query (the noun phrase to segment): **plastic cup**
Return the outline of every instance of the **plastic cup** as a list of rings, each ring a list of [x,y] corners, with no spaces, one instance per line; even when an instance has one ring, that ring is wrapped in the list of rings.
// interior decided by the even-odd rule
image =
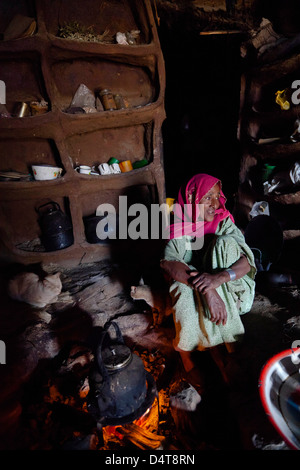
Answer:
[[[132,164],[130,160],[125,160],[127,161],[123,161],[119,163],[119,165],[122,173],[123,172],[128,172],[132,170],[133,170],[133,168]]]

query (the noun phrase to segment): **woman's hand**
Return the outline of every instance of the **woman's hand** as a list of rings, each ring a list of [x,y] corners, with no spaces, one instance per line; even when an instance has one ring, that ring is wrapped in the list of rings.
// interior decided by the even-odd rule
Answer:
[[[227,321],[227,313],[225,305],[219,294],[218,294],[216,290],[212,289],[205,294],[205,296],[206,302],[211,315],[210,320],[218,325],[223,324],[221,325],[225,325]]]
[[[205,294],[210,290],[215,289],[225,282],[224,279],[224,274],[222,273],[213,274],[205,273],[200,273],[196,271],[194,271],[190,273],[191,279],[190,277],[190,281],[191,285],[200,292],[200,293]]]
[[[184,263],[179,261],[175,261],[161,260],[160,262],[160,266],[166,275],[168,279],[178,281],[187,285],[189,285],[190,270],[189,266]]]
[[[226,270],[224,270],[214,274],[205,273],[200,273],[197,271],[190,272],[190,284],[196,289],[203,294],[206,294],[209,290],[214,289],[225,283],[230,281],[230,277]],[[246,275],[251,269],[250,265],[247,259],[244,255],[240,255],[242,256],[233,264],[229,267],[236,273],[236,279],[239,279]]]

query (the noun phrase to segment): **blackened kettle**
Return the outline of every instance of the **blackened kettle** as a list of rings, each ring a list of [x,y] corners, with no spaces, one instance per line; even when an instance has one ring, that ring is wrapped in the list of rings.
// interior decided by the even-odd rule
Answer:
[[[113,424],[128,422],[133,421],[142,411],[144,406],[149,407],[149,402],[154,400],[155,395],[150,397],[156,390],[152,392],[149,386],[149,373],[146,372],[141,358],[131,351],[126,345],[124,341],[117,322],[110,321],[105,326],[100,338],[95,355],[95,366],[90,376],[90,405],[96,404],[99,418],[98,422]],[[113,340],[107,332],[111,325],[115,328],[116,338]]]
[[[67,215],[63,213],[58,203],[53,201],[51,201],[38,207],[37,211],[39,215],[39,223],[42,231],[41,240],[47,252],[50,251],[60,250],[73,244],[74,240],[72,224],[71,221]]]

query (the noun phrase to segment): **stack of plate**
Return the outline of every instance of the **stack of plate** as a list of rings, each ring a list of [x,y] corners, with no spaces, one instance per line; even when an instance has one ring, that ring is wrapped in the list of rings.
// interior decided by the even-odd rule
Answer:
[[[29,174],[13,171],[0,171],[0,178],[3,182],[4,179],[5,181],[10,180],[29,180],[31,179],[31,175]]]

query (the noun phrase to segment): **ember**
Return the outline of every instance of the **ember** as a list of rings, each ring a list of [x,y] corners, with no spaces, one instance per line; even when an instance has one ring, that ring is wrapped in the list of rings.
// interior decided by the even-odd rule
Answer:
[[[104,450],[111,449],[112,442],[117,443],[121,446],[127,446],[129,441],[137,447],[144,450],[151,449],[159,449],[166,438],[157,434],[159,423],[159,412],[158,401],[156,398],[151,407],[140,417],[131,423],[120,426],[107,426],[103,428]]]

